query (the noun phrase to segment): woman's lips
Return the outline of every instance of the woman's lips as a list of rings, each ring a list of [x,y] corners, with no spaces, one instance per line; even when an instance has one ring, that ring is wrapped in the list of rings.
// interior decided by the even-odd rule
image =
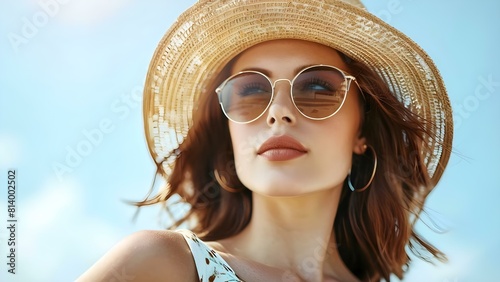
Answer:
[[[270,161],[285,161],[297,158],[307,153],[307,149],[296,140],[289,136],[283,135],[281,136],[275,136],[270,138],[265,142],[261,145],[257,152],[257,154],[265,158]]]

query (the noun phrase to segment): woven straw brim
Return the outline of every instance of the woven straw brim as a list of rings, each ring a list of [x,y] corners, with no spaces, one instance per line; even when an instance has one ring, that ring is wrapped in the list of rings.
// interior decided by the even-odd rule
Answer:
[[[192,114],[196,107],[199,96],[211,81],[231,59],[244,50],[260,42],[277,39],[298,39],[316,42],[337,49],[355,60],[365,63],[379,74],[402,103],[427,121],[427,127],[435,137],[425,139],[427,149],[422,152],[429,174],[435,184],[439,180],[449,158],[453,132],[451,106],[441,77],[430,57],[415,43],[403,34],[363,9],[340,1],[327,0],[275,1],[249,0],[217,1],[206,0],[197,3],[181,15],[176,22],[167,32],[159,44],[149,67],[144,93],[144,117],[146,138],[152,157],[158,162],[164,162],[164,169],[168,174],[172,162],[167,159],[171,152],[183,142],[192,123]]]

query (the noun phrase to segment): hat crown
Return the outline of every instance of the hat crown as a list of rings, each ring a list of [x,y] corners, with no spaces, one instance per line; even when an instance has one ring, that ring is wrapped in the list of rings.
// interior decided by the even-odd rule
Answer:
[[[344,2],[352,5],[362,9],[366,9],[362,2],[359,0],[341,0]]]

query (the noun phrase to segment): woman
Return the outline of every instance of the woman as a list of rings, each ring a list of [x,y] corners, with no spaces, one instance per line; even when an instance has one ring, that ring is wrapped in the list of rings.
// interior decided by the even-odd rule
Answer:
[[[168,185],[159,194],[136,205],[167,203],[173,209],[176,195],[191,206],[189,212],[175,221],[170,231],[144,231],[133,234],[122,241],[81,277],[79,281],[107,281],[119,278],[128,281],[365,281],[389,280],[393,273],[401,279],[409,263],[406,246],[428,260],[421,252],[426,251],[430,256],[444,261],[444,255],[418,235],[413,228],[428,195],[439,180],[448,161],[452,135],[451,110],[443,83],[432,61],[414,42],[364,10],[358,1],[313,0],[291,1],[200,1],[182,15],[161,41],[151,63],[146,84],[144,106],[146,135],[151,153]],[[173,230],[181,226],[193,231]]]

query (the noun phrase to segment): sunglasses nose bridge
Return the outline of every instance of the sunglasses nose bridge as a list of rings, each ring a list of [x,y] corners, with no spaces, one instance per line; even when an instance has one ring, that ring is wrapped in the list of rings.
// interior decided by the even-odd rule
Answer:
[[[291,87],[292,83],[292,81],[288,79],[282,78],[280,79],[275,80],[273,84],[273,88],[276,87],[276,83],[282,81],[287,81]]]
[[[282,91],[277,91],[277,83],[280,82],[284,82],[286,81],[290,87],[288,90],[290,94],[291,93],[292,87],[292,81],[288,79],[282,78],[283,79],[279,79],[275,80],[272,84],[272,87],[274,94],[273,100],[276,99],[277,93]],[[285,91],[287,90],[282,90]]]
[[[273,92],[272,99],[269,103],[269,107],[273,107],[273,105],[280,105],[288,108],[290,107],[294,108],[294,104],[293,99],[291,94],[292,90],[293,80],[283,78],[279,79],[277,79],[273,82],[272,83],[272,88]],[[281,86],[282,87],[277,87],[277,82],[288,82]],[[290,85],[287,89],[286,84]]]

